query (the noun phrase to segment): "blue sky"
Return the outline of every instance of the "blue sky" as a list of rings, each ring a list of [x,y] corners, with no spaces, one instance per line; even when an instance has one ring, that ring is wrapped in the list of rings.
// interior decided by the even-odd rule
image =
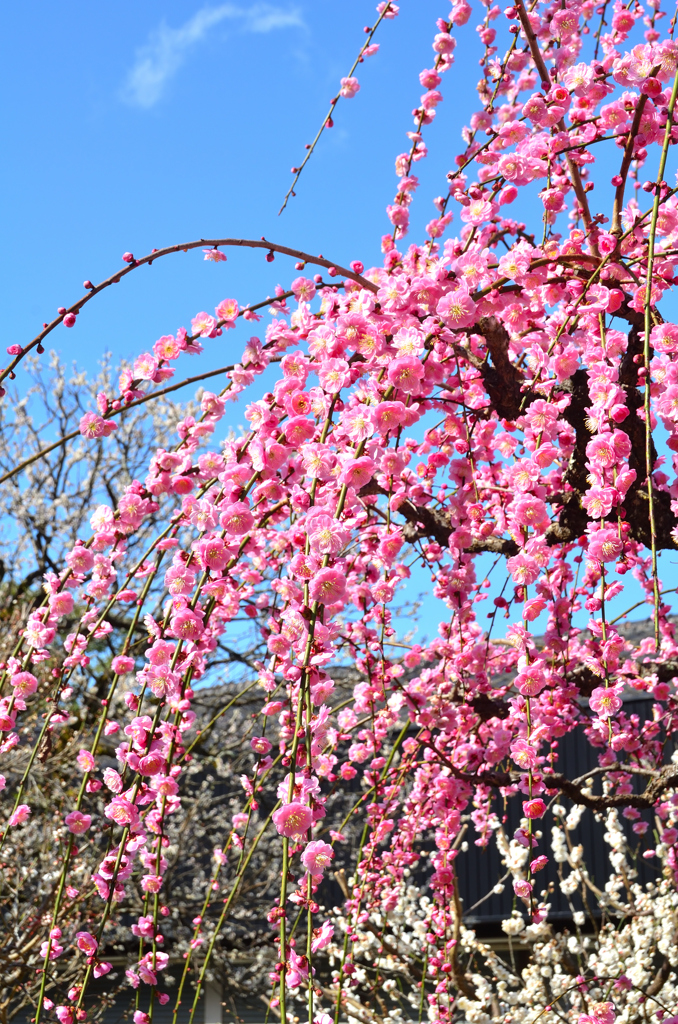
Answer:
[[[323,0],[278,0],[268,3],[168,0],[91,4],[76,0],[54,5],[28,0],[5,9],[2,58],[3,126],[6,156],[1,169],[3,258],[0,292],[7,325],[6,344],[25,343],[63,306],[80,297],[84,278],[97,282],[119,268],[123,251],[142,255],[153,248],[206,236],[265,237],[348,264],[353,258],[378,264],[380,237],[389,227],[384,210],[395,192],[394,158],[407,148],[413,110],[422,92],[417,73],[431,64],[435,19],[448,14],[449,4],[430,0],[402,0],[400,17],[382,23],[375,39],[381,50],[357,69],[361,90],[356,98],[339,103],[334,128],[324,135],[284,215],[277,215],[292,174],[363,42],[363,27],[375,21],[375,0],[347,0],[339,6]],[[47,344],[92,371],[106,349],[117,359],[133,356],[228,296],[255,303],[295,277],[292,261],[280,257],[268,265],[260,251],[230,251],[227,264],[204,263],[200,251],[170,257],[132,275],[87,306],[72,331],[60,326]],[[456,65],[443,79],[444,99],[435,122],[424,130],[430,156],[415,167],[422,184],[412,208],[411,240],[419,240],[434,212],[431,199],[446,190],[445,174],[461,146],[460,130],[478,104],[475,92],[481,48],[471,22],[457,33]],[[181,360],[177,378],[231,362],[252,330],[242,323],[239,329],[211,342],[200,362]],[[242,405],[232,408],[232,424],[243,423]],[[427,576],[418,573],[416,587],[427,590]],[[530,215],[529,201],[512,215]]]
[[[342,103],[333,129],[327,132],[301,180],[297,195],[281,218],[276,215],[291,179],[290,168],[298,163],[364,40],[363,26],[375,23],[375,1],[351,0],[339,6],[320,0],[224,3],[182,0],[92,5],[75,0],[55,5],[27,1],[6,10],[3,55],[4,133],[11,155],[2,168],[3,305],[11,310],[11,341],[21,343],[81,294],[83,279],[99,280],[118,268],[123,251],[141,254],[164,245],[205,236],[264,236],[345,263],[357,258],[368,264],[380,260],[379,241],[388,224],[384,211],[395,190],[394,157],[407,146],[413,111],[422,92],[417,72],[431,63],[435,21],[450,6],[429,0],[405,0],[399,18],[382,23],[376,38],[382,50],[359,67],[360,95]],[[64,354],[90,365],[106,347],[116,356],[132,355],[228,295],[255,302],[291,278],[291,261],[266,265],[262,254],[230,253],[227,267],[204,264],[199,253],[172,257],[135,275],[88,307],[72,331],[61,327],[49,341]],[[445,174],[459,145],[459,131],[472,106],[480,46],[469,24],[463,57],[445,82],[448,98],[427,134],[432,156],[417,166],[423,186],[412,217],[418,229],[434,215],[431,199],[445,190]]]

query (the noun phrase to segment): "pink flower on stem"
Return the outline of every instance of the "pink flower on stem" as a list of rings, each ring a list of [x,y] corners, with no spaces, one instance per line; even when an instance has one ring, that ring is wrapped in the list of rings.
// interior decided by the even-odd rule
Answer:
[[[37,691],[38,685],[36,677],[31,673],[27,671],[23,671],[10,676],[10,683],[15,690],[16,694],[24,697],[32,695]]]
[[[599,718],[606,719],[612,717],[622,707],[623,701],[614,688],[598,686],[593,690],[589,699],[589,705]]]
[[[513,556],[507,560],[507,566],[514,582],[522,586],[528,585],[534,583],[541,571],[540,567],[536,560],[523,552],[521,552],[517,555]]]
[[[236,536],[241,536],[249,532],[252,528],[254,524],[254,518],[246,502],[240,501],[228,505],[224,508],[220,516],[220,524],[223,526],[227,533]]]
[[[225,299],[219,303],[215,310],[218,319],[225,321],[223,326],[227,328],[233,328],[239,312],[239,303],[234,299]]]
[[[532,664],[524,667],[518,674],[515,679],[515,686],[523,696],[531,697],[539,694],[546,684],[543,672],[539,664]]]
[[[523,606],[523,618],[528,621],[533,621],[543,612],[546,607],[546,601],[541,597],[535,597],[525,602]]]
[[[134,659],[128,656],[123,655],[119,655],[112,659],[111,666],[112,670],[118,675],[122,675],[133,671],[135,664]]]
[[[290,418],[285,425],[285,437],[288,444],[297,447],[310,440],[313,436],[315,432],[315,424],[305,416],[299,415]]]
[[[309,971],[309,965],[306,956],[297,954],[294,949],[290,949],[288,956],[288,964],[285,976],[286,983],[293,989],[303,984],[308,977]]]
[[[49,600],[50,606],[50,611],[57,616],[69,615],[73,610],[74,604],[73,597],[70,593],[64,592],[52,594]]]
[[[313,577],[318,570],[320,563],[313,555],[308,555],[300,553],[293,557],[288,566],[288,572],[295,578],[308,581]]]
[[[230,553],[221,537],[217,536],[203,539],[198,546],[198,550],[201,561],[209,570],[220,570],[225,568],[229,561],[230,557]]]
[[[192,331],[192,335],[208,338],[213,337],[216,329],[216,321],[214,317],[203,311],[197,314],[191,321]]]
[[[523,739],[517,739],[511,747],[511,756],[515,763],[523,770],[530,770],[536,768],[538,756],[536,749]]]
[[[204,632],[204,628],[201,616],[187,608],[183,608],[174,614],[170,621],[170,630],[171,634],[179,639],[197,642]]]
[[[76,936],[76,941],[78,948],[89,956],[92,956],[96,954],[98,947],[98,943],[95,937],[88,931],[79,931]]]
[[[321,363],[318,372],[320,383],[323,389],[330,394],[337,394],[345,386],[350,382],[350,368],[348,363],[342,358],[328,359]]]
[[[432,44],[435,52],[441,54],[447,54],[452,53],[456,46],[456,40],[447,32],[441,32],[436,35]]]
[[[328,921],[324,921],[320,928],[314,930],[311,947],[312,953],[316,952],[327,947],[331,941],[334,935],[334,925]]]
[[[607,432],[596,435],[586,446],[586,454],[589,461],[597,468],[608,468],[617,464],[619,458],[614,443],[614,439],[612,433]]]
[[[141,884],[142,890],[145,892],[158,893],[162,887],[162,876],[153,874],[147,874],[142,877]]]
[[[78,810],[74,810],[65,816],[65,823],[70,832],[77,835],[84,834],[90,828],[92,820],[91,816],[83,813]]]
[[[348,534],[345,528],[334,518],[328,515],[322,514],[314,516],[307,524],[311,550],[317,555],[329,554],[334,555],[338,554],[344,546],[348,538]]]
[[[95,439],[101,437],[107,437],[117,429],[117,424],[111,419],[104,419],[96,413],[88,412],[81,417],[79,424],[79,430],[82,435],[89,439]]]
[[[341,81],[340,95],[345,98],[351,98],[355,96],[360,89],[360,85],[356,77],[349,77],[347,78],[342,78]]]
[[[297,301],[311,302],[316,294],[316,288],[314,283],[310,280],[304,277],[299,277],[291,282],[291,288]]]
[[[67,564],[73,571],[87,573],[91,568],[94,561],[94,556],[90,550],[82,544],[79,540],[75,546],[66,556]]]
[[[372,415],[374,426],[380,433],[385,434],[392,430],[396,430],[403,423],[406,413],[406,407],[401,401],[385,401],[380,403],[372,410]]]
[[[514,879],[513,886],[515,894],[521,898],[528,899],[531,895],[533,887],[532,884],[525,880],[519,879]]]
[[[20,804],[14,811],[10,817],[8,823],[9,826],[14,827],[27,821],[31,813],[31,808],[25,804]]]
[[[535,798],[524,802],[523,803],[523,811],[526,817],[533,819],[542,817],[546,810],[546,805],[542,798]]]
[[[406,206],[399,203],[395,203],[386,207],[387,216],[394,226],[400,228],[406,228],[409,223],[409,212]]]
[[[671,323],[664,323],[653,328],[651,332],[650,339],[651,344],[655,350],[662,352],[674,352],[678,351],[678,325]]]
[[[43,959],[47,957],[49,949],[49,960],[55,960],[63,953],[64,947],[57,941],[61,936],[61,930],[57,928],[51,930],[50,935],[51,941],[46,941],[41,944],[40,954]]]
[[[412,356],[402,356],[390,362],[387,373],[389,381],[398,389],[409,394],[418,394],[420,390],[420,383],[424,376],[424,367],[419,359]]]
[[[307,805],[294,801],[287,804],[283,804],[278,810],[274,812],[272,818],[277,830],[280,834],[298,841],[304,838],[308,830],[313,823],[313,813]]]
[[[614,488],[594,486],[590,488],[584,496],[581,502],[591,519],[602,519],[607,517],[610,513],[613,506],[616,502],[617,496]]]
[[[425,229],[427,234],[433,239],[441,237],[443,235],[446,228],[452,220],[453,216],[451,211],[448,211],[445,215],[434,219],[427,223]]]
[[[598,247],[602,255],[608,255],[614,252],[619,240],[614,236],[606,232],[601,232],[598,237]]]
[[[124,826],[128,825],[133,826],[138,822],[138,811],[135,806],[122,796],[118,796],[113,799],[104,809],[105,816],[114,821],[120,826]]]
[[[543,531],[549,524],[548,512],[544,501],[531,495],[527,495],[512,502],[510,509],[510,517],[512,525],[522,528],[531,528],[537,531]]]
[[[317,573],[309,583],[309,592],[312,600],[324,604],[333,604],[342,601],[346,598],[346,578],[338,569],[326,568]]]
[[[477,226],[487,222],[496,212],[497,208],[497,204],[485,198],[478,198],[470,202],[468,206],[463,207],[461,213],[461,219],[466,223]]]
[[[598,530],[594,533],[589,542],[588,549],[589,556],[601,562],[613,561],[617,559],[623,550],[623,544],[619,537],[615,528],[611,527]]]
[[[322,874],[326,868],[330,865],[334,856],[333,848],[325,842],[320,840],[310,842],[301,855],[301,859],[302,863],[308,872],[315,875]]]
[[[476,321],[476,305],[465,288],[459,287],[443,296],[437,304],[437,312],[450,329],[459,329],[471,326]]]
[[[351,440],[355,442],[365,440],[374,434],[376,427],[370,408],[366,405],[361,404],[344,410],[341,417],[343,429]]]
[[[158,362],[156,358],[149,353],[144,353],[137,357],[134,363],[133,370],[134,378],[141,380],[153,380],[158,370]]]
[[[81,749],[78,754],[76,760],[79,767],[83,772],[91,772],[96,770],[96,761],[91,752],[85,749]]]
[[[253,737],[250,741],[251,748],[256,753],[261,756],[267,755],[272,748],[271,742],[266,737]]]
[[[166,762],[160,751],[153,751],[139,759],[139,763],[138,770],[141,775],[148,776],[157,776],[166,766]]]
[[[500,206],[503,205],[510,204],[515,201],[518,195],[518,189],[513,185],[506,185],[500,192],[497,197],[497,201]]]
[[[227,262],[227,256],[215,247],[210,249],[208,248],[203,249],[204,256],[204,260],[216,262]]]
[[[114,768],[106,768],[103,773],[103,779],[104,783],[109,790],[114,793],[121,793],[123,784],[121,776]]]
[[[616,1017],[614,1005],[610,1002],[601,1002],[590,1007],[590,1013],[578,1015],[578,1024],[614,1024]],[[670,1020],[664,1017],[664,1024],[670,1024]]]
[[[419,75],[419,79],[422,86],[427,89],[433,89],[437,87],[442,80],[441,76],[437,73],[435,69],[423,69]]]
[[[351,458],[345,465],[341,473],[339,478],[342,483],[346,483],[358,490],[371,480],[374,474],[376,467],[373,459],[368,456],[363,456],[357,459]]]

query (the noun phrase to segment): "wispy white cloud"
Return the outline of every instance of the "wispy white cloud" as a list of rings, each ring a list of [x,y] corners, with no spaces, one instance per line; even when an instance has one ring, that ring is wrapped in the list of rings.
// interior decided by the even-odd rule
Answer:
[[[168,82],[179,70],[191,49],[202,41],[213,27],[224,21],[233,21],[242,32],[263,33],[289,27],[303,27],[304,23],[297,9],[282,9],[266,3],[257,3],[247,8],[228,3],[214,7],[203,7],[190,19],[178,28],[170,28],[163,22],[151,36],[148,43],[137,51],[135,63],[127,77],[122,90],[122,98],[129,104],[148,109],[159,101]]]

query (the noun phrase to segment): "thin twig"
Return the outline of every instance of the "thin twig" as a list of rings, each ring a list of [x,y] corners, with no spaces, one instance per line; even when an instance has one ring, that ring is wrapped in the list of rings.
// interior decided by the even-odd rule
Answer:
[[[284,198],[283,203],[278,213],[279,217],[286,207],[290,197],[296,195],[294,189],[324,130],[329,124],[336,105],[340,98],[340,93],[331,102],[329,110],[323,121],[300,166],[296,170],[294,179]],[[387,3],[384,9],[379,16],[374,26],[369,32],[367,38],[346,77],[350,78],[363,57],[364,52],[369,45],[379,25],[390,9],[390,3]]]
[[[529,17],[522,0],[517,0],[516,9],[536,67],[544,89],[549,92],[553,83],[544,62],[537,38],[532,27]],[[587,197],[577,165],[568,154],[566,158],[570,178],[581,209],[589,241],[595,254],[599,255],[596,242],[591,233],[593,223]],[[558,123],[559,130],[563,132],[567,131],[563,117]]]
[[[358,283],[363,287],[375,293],[378,289],[376,285],[355,272],[329,260],[320,255],[314,256],[305,252],[269,242],[263,236],[261,240],[229,238],[215,239],[200,239],[155,250],[140,259],[134,260],[88,291],[84,296],[61,313],[25,346],[14,358],[8,366],[0,371],[0,384],[10,375],[24,356],[43,341],[53,330],[63,322],[65,316],[70,313],[77,315],[85,304],[106,288],[115,283],[119,283],[123,277],[144,264],[149,265],[161,257],[171,254],[196,248],[240,247],[257,248],[290,256],[300,261],[332,270]]]
[[[648,241],[648,253],[644,308],[644,370],[645,457],[650,530],[651,536],[652,574],[654,609],[654,634],[656,651],[660,651],[659,612],[660,594],[659,590],[656,529],[653,481],[652,476],[654,468],[652,456],[653,452],[651,410],[651,354],[650,337],[652,326],[652,311],[651,306],[655,240],[659,211],[661,188],[671,136],[674,109],[678,92],[678,70],[674,79],[673,88],[668,110],[663,144],[655,187],[655,195]]]
[[[232,371],[235,367],[235,363],[231,365],[190,377],[164,388],[149,393],[117,409],[110,409],[103,415],[102,419],[110,419],[154,399],[159,398],[187,386]],[[42,449],[0,477],[0,486],[4,483],[21,472],[30,465],[42,458],[79,435],[80,430],[74,430],[64,435],[50,445]],[[288,291],[280,295],[249,306],[239,311],[238,318],[247,312],[255,311],[273,303],[281,301],[292,296],[293,291]],[[227,321],[219,320],[216,326],[221,326]],[[195,341],[197,336],[191,336],[186,340]]]

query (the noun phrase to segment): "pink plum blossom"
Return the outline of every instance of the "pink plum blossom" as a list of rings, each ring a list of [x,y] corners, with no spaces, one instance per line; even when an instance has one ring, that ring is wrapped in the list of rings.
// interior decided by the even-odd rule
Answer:
[[[26,822],[31,814],[31,809],[29,805],[23,804],[19,804],[9,817],[8,824],[11,827],[15,827],[18,825]]]
[[[191,320],[192,331],[193,335],[207,338],[212,337],[216,327],[216,321],[214,317],[204,312],[200,312]]]
[[[476,317],[476,305],[466,290],[462,288],[458,288],[442,297],[437,306],[437,312],[449,327],[453,329],[459,329],[471,326],[474,322]]]
[[[313,822],[313,816],[310,807],[295,801],[282,805],[273,815],[273,821],[279,833],[284,836],[298,840],[304,837]]]
[[[334,851],[330,845],[320,840],[309,843],[301,855],[301,860],[305,868],[312,874],[322,874],[331,863],[334,856]]]
[[[418,394],[420,387],[420,383],[424,375],[424,368],[420,361],[412,356],[401,356],[390,363],[388,369],[388,378],[392,384],[400,390],[410,394]]]
[[[602,687],[597,687],[593,690],[589,699],[589,705],[594,712],[601,718],[607,719],[616,714],[622,706],[622,700],[614,688]]]
[[[339,570],[328,568],[319,571],[311,580],[309,584],[309,592],[312,600],[325,604],[332,604],[344,600],[346,596],[346,578]]]
[[[525,740],[519,739],[512,745],[510,753],[512,758],[519,767],[523,769],[533,769],[537,764],[537,751]]]
[[[92,817],[88,814],[84,814],[78,810],[74,810],[65,816],[65,822],[69,831],[77,835],[83,834],[91,827]]]
[[[117,429],[117,424],[112,420],[103,418],[95,413],[90,412],[84,414],[80,421],[79,426],[80,433],[85,437],[89,439],[94,439],[108,436]]]
[[[340,95],[345,98],[351,98],[355,96],[360,89],[360,85],[358,81],[355,77],[349,77],[347,78],[341,78],[341,84]]]

